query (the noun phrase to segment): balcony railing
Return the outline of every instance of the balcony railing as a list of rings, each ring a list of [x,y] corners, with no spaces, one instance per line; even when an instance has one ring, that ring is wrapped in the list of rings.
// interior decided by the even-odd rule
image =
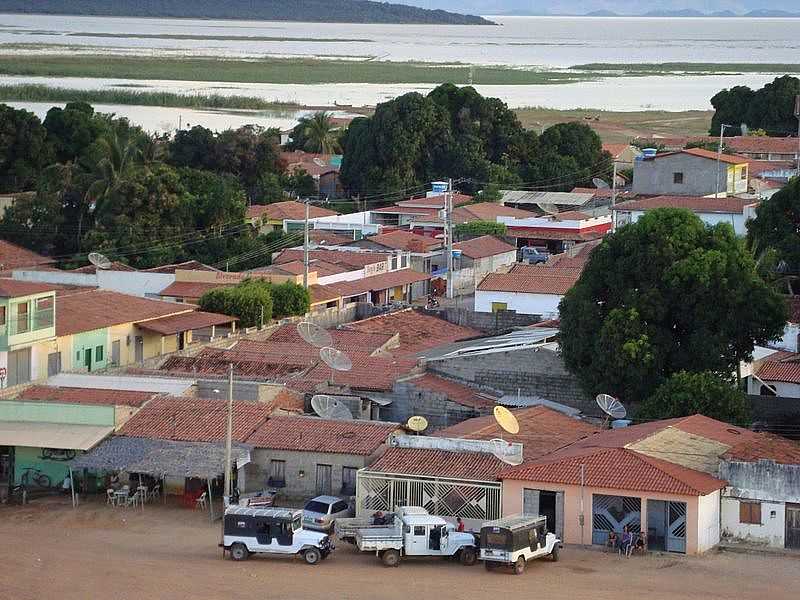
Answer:
[[[52,327],[54,323],[54,312],[51,307],[50,309],[41,310],[19,315],[12,317],[6,325],[2,326],[5,331],[0,331],[0,335],[6,334],[11,336],[40,330]]]

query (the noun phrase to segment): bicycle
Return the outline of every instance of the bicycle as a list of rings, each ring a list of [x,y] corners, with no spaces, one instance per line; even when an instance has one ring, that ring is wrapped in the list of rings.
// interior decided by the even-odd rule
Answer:
[[[52,483],[51,479],[48,475],[41,471],[32,467],[28,467],[23,473],[20,479],[21,485],[28,487],[29,483],[43,488],[50,488]]]

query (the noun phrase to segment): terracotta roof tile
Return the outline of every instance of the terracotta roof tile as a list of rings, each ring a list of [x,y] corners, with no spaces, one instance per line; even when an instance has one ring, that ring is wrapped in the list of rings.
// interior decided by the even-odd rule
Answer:
[[[125,272],[132,272],[137,270],[135,268],[118,261],[112,261],[110,268],[103,270]],[[94,265],[91,264],[70,270],[69,272],[74,273],[95,274],[99,268]]]
[[[328,246],[336,246],[346,244],[353,241],[352,237],[336,234],[324,229],[314,229],[309,232],[309,239],[312,243]]]
[[[399,206],[404,206],[444,208],[446,195],[442,194],[441,195],[421,197],[419,198],[411,198],[395,203]],[[452,195],[453,208],[463,204],[467,204],[473,200],[472,196],[454,192]]]
[[[301,220],[305,218],[305,204],[297,201],[284,201],[263,205],[252,205],[247,208],[246,215],[247,218],[261,218],[269,220]],[[309,218],[318,218],[340,214],[335,211],[317,206],[309,205]]]
[[[377,450],[399,426],[394,423],[354,420],[332,420],[313,417],[280,417],[276,416],[259,426],[255,432],[247,438],[247,443],[258,448],[281,450],[346,454],[368,456]]]
[[[384,347],[395,337],[388,333],[375,333],[344,329],[329,329],[332,340],[332,347],[345,351],[373,352]],[[318,353],[318,349],[314,348],[301,338],[294,323],[281,326],[274,331],[265,342],[252,342],[267,346],[279,342],[289,344],[296,344],[302,347],[313,348],[314,352]]]
[[[451,401],[464,406],[477,409],[485,409],[492,408],[495,404],[495,398],[462,384],[430,373],[427,373],[421,376],[407,380],[406,382],[416,387],[441,394]]]
[[[309,286],[309,291],[312,305],[329,302],[334,300],[338,300],[342,296],[335,290],[325,285],[317,284],[313,284]]]
[[[211,326],[228,325],[237,321],[237,318],[215,313],[199,311],[195,311],[186,313],[155,319],[136,324],[139,328],[165,335],[176,334],[180,332],[213,327]]]
[[[441,345],[480,336],[481,332],[477,330],[453,324],[443,319],[411,309],[405,309],[346,324],[347,329],[369,332],[381,333],[394,335],[399,333],[399,347],[392,352],[398,355],[411,355]]]
[[[549,275],[545,272],[535,275],[522,275],[518,273],[489,273],[476,288],[480,291],[486,291],[509,292],[539,294],[564,295],[574,285],[578,278],[578,274],[559,276]],[[546,271],[547,267],[541,270]]]
[[[520,434],[510,435],[501,429],[492,415],[470,419],[450,427],[435,432],[434,436],[441,437],[489,440],[501,437],[510,443],[523,443],[523,453],[526,460],[534,460],[593,434],[598,431],[596,427],[548,408],[540,406],[530,408],[513,411],[520,425]]]
[[[564,211],[553,215],[554,219],[558,221],[575,220],[584,220],[591,219],[592,216],[580,211]]]
[[[500,472],[509,466],[490,454],[477,452],[454,452],[432,449],[388,448],[384,454],[374,463],[369,467],[369,471],[385,473],[414,475],[432,477],[444,477],[477,481],[495,480]]]
[[[360,269],[368,265],[384,262],[388,259],[390,255],[385,253],[351,250],[315,249],[309,251],[309,259],[314,260],[318,259],[332,264],[349,266],[355,269]],[[302,248],[292,248],[283,250],[273,257],[273,264],[280,264],[288,262],[303,261],[303,252]]]
[[[748,161],[737,156],[729,154],[723,153],[720,155],[716,152],[699,148],[683,149],[680,152],[694,156],[714,160],[719,160],[726,163],[736,165],[745,163]],[[664,155],[656,155],[658,157]]]
[[[614,210],[621,211],[644,211],[667,207],[672,208],[684,208],[699,213],[708,213],[743,214],[745,207],[757,205],[760,201],[751,199],[744,199],[733,197],[716,198],[688,196],[657,196],[639,200],[631,200],[615,205]]]
[[[58,286],[57,285],[42,283],[8,279],[0,279],[0,297],[11,298],[31,295],[55,291]]]
[[[182,441],[214,442],[223,440],[226,432],[226,404],[223,400],[205,399],[189,397],[158,397],[147,403],[121,427],[118,433],[125,436]],[[233,439],[238,442],[245,442],[259,426],[263,424],[269,415],[269,406],[255,402],[233,401]]]
[[[581,485],[581,471],[584,475],[583,483],[587,486],[619,490],[672,494],[691,496],[705,495],[725,487],[726,482],[704,473],[622,448],[603,448],[561,452],[559,457],[545,457],[539,461],[503,471],[500,477],[505,480],[511,479],[535,482],[571,485]]]
[[[483,203],[470,204],[453,209],[453,222],[457,224],[471,222],[479,220],[495,222],[497,217],[501,216],[519,218],[528,218],[532,216],[530,212],[512,207],[493,202],[481,202]]]
[[[131,322],[143,321],[190,311],[192,307],[175,303],[149,299],[119,293],[108,290],[90,290],[59,296],[56,302],[56,335],[61,336]]]
[[[774,355],[767,357],[758,370],[757,374],[760,379],[767,381],[776,381],[788,383],[800,383],[800,354],[790,353],[792,354],[784,354]]]
[[[394,205],[375,209],[371,209],[371,212],[379,213],[398,214],[405,214],[420,215],[430,217],[437,217],[441,209],[437,208],[413,207]]]
[[[413,233],[409,231],[401,230],[397,230],[386,233],[379,234],[367,237],[366,241],[372,242],[389,248],[414,252],[428,252],[442,248],[442,241],[434,238]]]
[[[218,271],[220,270],[195,260],[188,261],[159,266],[144,270],[144,272],[170,274],[174,274],[176,270],[212,271]]]
[[[55,262],[54,260],[12,243],[5,240],[0,240],[0,271],[7,271],[15,269],[26,268],[51,264]]]
[[[755,437],[732,447],[722,457],[728,460],[746,462],[752,462],[760,460],[771,460],[780,464],[787,464],[800,465],[800,442],[791,440],[770,434],[762,433]]]
[[[480,259],[511,252],[516,252],[516,247],[505,242],[491,235],[486,235],[453,244],[453,248],[462,252],[466,256],[473,259]]]
[[[605,236],[605,232],[595,231],[588,231],[582,232],[572,228],[566,228],[562,231],[551,231],[543,230],[538,227],[531,227],[508,225],[508,235],[511,237],[519,237],[529,239],[554,240],[562,240],[580,242],[587,242],[600,239]]]
[[[343,297],[349,297],[356,296],[373,291],[378,291],[415,283],[430,279],[431,275],[415,271],[411,269],[403,269],[395,271],[391,271],[372,276],[354,280],[331,283],[326,284],[326,287],[338,293]]]
[[[227,287],[235,284],[196,282],[174,282],[159,292],[159,296],[192,299],[199,299],[202,295],[208,291],[222,287]]]
[[[579,267],[555,266],[549,266],[546,264],[533,265],[524,263],[515,263],[508,272],[523,276],[565,277],[575,277],[581,273],[582,269]]]
[[[19,396],[19,400],[53,402],[74,404],[124,406],[140,407],[158,394],[151,392],[87,388],[71,388],[40,385],[34,385],[23,390]]]
[[[304,394],[288,388],[284,388],[276,394],[271,401],[267,403],[272,411],[279,410],[301,414],[305,411],[305,399]]]

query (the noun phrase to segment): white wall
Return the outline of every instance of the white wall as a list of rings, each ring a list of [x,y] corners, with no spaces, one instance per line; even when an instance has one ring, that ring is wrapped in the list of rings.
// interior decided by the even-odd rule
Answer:
[[[720,540],[720,491],[718,490],[707,495],[698,497],[698,554],[709,550],[718,544]]]
[[[344,281],[353,281],[365,278],[364,268],[355,270],[339,273],[317,278],[317,284],[324,285]],[[313,262],[308,268],[313,271]]]
[[[175,275],[167,273],[155,273],[107,270],[98,270],[96,274],[74,273],[63,271],[14,270],[13,274],[14,279],[37,282],[97,287],[118,292],[142,297],[155,295],[175,281]]]
[[[776,395],[781,397],[792,398],[800,398],[800,385],[798,384],[789,383],[764,380],[769,386],[776,390]],[[759,395],[762,384],[761,382],[753,377],[748,377],[748,394]]]
[[[694,212],[706,224],[712,226],[721,223],[727,223],[732,225],[737,236],[743,236],[747,234],[745,215],[733,213],[706,213]],[[634,211],[621,210],[615,211],[615,222],[616,228],[624,224],[637,222],[645,212],[643,211]]]
[[[756,544],[765,544],[771,547],[783,548],[785,536],[785,504],[774,502],[761,502],[761,525],[739,523],[739,497],[722,497],[721,509],[722,536],[735,538]]]
[[[781,339],[773,344],[774,347],[791,352],[798,352],[798,343],[800,340],[800,325],[793,323],[787,323],[784,329],[784,333]]]
[[[475,312],[492,312],[492,302],[503,302],[507,304],[507,308],[522,314],[528,314],[554,316],[558,314],[558,306],[563,296],[552,294],[540,294],[486,291],[476,290],[475,297]]]

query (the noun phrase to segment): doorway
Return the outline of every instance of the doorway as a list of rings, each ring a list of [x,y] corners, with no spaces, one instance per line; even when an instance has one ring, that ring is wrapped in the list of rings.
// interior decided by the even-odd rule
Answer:
[[[563,536],[564,518],[563,514],[564,504],[564,492],[556,491],[523,489],[523,513],[527,515],[544,516],[547,518],[547,530],[563,540]]]
[[[800,549],[800,504],[786,504],[786,520],[785,543],[785,548]]]
[[[652,550],[680,553],[686,553],[686,503],[680,502],[653,500],[648,500],[647,505],[647,536],[648,548]]]
[[[92,368],[92,352],[90,348],[83,351],[85,352],[84,365],[86,367],[87,371],[91,372]]]
[[[135,336],[134,344],[135,346],[135,361],[138,363],[142,363],[144,360],[143,336]]]
[[[7,367],[7,386],[10,387],[31,381],[31,348],[27,348],[8,352]]]

